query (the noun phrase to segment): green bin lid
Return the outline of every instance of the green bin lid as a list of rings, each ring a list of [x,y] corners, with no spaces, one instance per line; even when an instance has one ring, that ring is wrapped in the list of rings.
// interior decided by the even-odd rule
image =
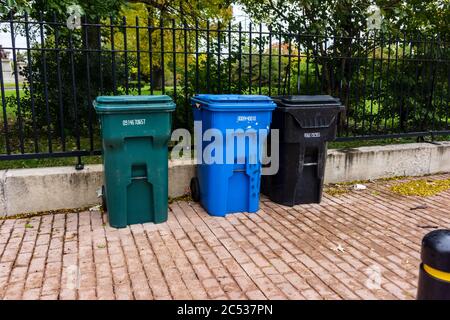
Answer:
[[[141,95],[137,96],[125,95],[119,95],[117,96],[98,96],[93,103],[93,105],[97,113],[125,113],[148,112],[156,112],[167,111],[167,112],[175,110],[176,105],[170,97],[166,95]]]

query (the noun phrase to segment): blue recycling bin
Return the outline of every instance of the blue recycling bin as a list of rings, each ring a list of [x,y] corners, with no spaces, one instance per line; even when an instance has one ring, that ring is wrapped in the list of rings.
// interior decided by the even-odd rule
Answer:
[[[228,95],[198,94],[191,99],[195,124],[197,164],[197,176],[191,180],[191,195],[195,201],[199,201],[208,213],[213,216],[224,216],[228,213],[245,212],[256,212],[259,208],[259,200],[261,169],[261,148],[267,137],[275,104],[269,97],[260,95]]]

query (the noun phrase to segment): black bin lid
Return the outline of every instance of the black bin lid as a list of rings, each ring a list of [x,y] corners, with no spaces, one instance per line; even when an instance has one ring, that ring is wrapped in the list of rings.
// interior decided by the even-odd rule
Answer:
[[[288,107],[316,107],[320,106],[329,107],[341,107],[341,103],[340,100],[329,95],[289,95],[285,96],[279,96],[273,97],[274,101],[279,103],[281,106]]]
[[[336,118],[339,113],[345,110],[345,107],[341,104],[340,100],[329,95],[290,95],[286,96],[278,96],[272,98],[277,105],[277,111],[292,115],[302,129],[311,129],[328,128],[333,125],[335,125]]]

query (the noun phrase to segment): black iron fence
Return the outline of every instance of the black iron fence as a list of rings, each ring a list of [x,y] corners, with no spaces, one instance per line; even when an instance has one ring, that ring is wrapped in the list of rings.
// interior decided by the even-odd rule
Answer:
[[[1,122],[0,159],[13,159],[96,155],[102,153],[97,120],[91,104],[96,95],[139,94],[170,94],[178,104],[173,121],[174,127],[192,128],[192,117],[188,98],[197,93],[246,93],[270,95],[313,94],[330,94],[340,98],[347,107],[347,113],[339,118],[339,140],[345,140],[450,134],[450,49],[448,40],[435,35],[366,33],[351,37],[337,34],[296,34],[258,24],[222,24],[203,21],[190,26],[173,21],[129,18],[89,21],[85,18],[78,28],[71,30],[59,19],[32,19],[24,17],[0,21],[0,32],[4,32],[11,40],[10,45],[3,47],[4,52],[9,52],[10,72],[5,58],[0,66]]]

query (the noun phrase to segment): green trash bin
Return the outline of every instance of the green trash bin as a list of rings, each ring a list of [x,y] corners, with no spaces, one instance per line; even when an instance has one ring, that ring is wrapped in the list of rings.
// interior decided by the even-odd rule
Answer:
[[[175,109],[175,105],[171,98],[165,95],[157,95],[153,96],[100,96],[92,103],[100,119],[102,139],[104,174],[103,196],[105,199],[110,226],[120,228],[132,224],[151,222],[160,223],[167,220],[168,202],[168,149],[167,145],[171,132],[171,114]]]

